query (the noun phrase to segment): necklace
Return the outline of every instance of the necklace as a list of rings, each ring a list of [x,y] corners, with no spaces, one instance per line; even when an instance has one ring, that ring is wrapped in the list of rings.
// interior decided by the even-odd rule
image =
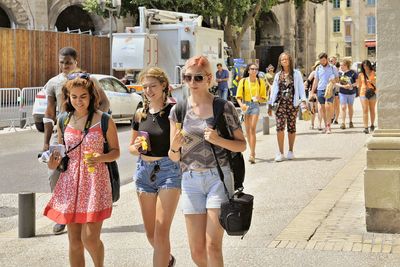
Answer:
[[[89,114],[86,114],[78,118],[77,119],[75,114],[72,115],[74,116],[72,116],[74,120],[75,124],[76,123],[82,119],[83,118],[87,116]]]
[[[153,113],[155,114],[151,113],[150,114],[152,117],[152,121],[155,123],[158,116],[159,116],[160,112],[156,112],[158,113]]]

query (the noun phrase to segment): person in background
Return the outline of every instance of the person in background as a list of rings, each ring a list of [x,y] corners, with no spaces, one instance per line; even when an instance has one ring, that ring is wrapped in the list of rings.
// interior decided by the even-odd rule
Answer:
[[[217,65],[216,80],[217,84],[218,82],[218,94],[222,99],[227,100],[229,87],[228,88],[229,72],[223,68],[221,63],[218,63]]]
[[[316,68],[320,65],[319,61],[316,61],[314,65],[312,66],[312,70],[307,79],[304,83],[306,98],[309,99],[309,104],[311,112],[311,129],[314,129],[315,121],[315,116],[317,112],[318,108],[318,103],[316,97],[311,95],[312,87],[315,78]],[[319,125],[318,130],[322,130],[321,124],[322,122],[322,117],[321,119],[320,113],[318,113],[318,117]]]
[[[178,163],[174,162],[168,157],[168,153],[170,146],[170,122],[168,116],[173,105],[168,100],[169,81],[165,72],[161,69],[157,67],[152,67],[139,74],[139,82],[143,85],[144,93],[144,108],[138,111],[132,124],[132,133],[129,150],[133,155],[139,155],[137,166],[135,181],[138,197],[147,238],[150,244],[153,248],[153,266],[174,266],[175,262],[175,257],[171,255],[171,249],[169,235],[172,222],[180,196],[181,190],[181,171]]]
[[[269,64],[267,68],[266,69],[266,82],[270,85],[268,86],[272,87],[272,85],[274,78],[275,75],[274,70],[274,66],[270,64]]]
[[[339,91],[339,87],[335,85],[334,90],[333,111],[331,123],[336,124],[338,124],[338,122],[340,111],[340,106]],[[335,66],[338,70],[338,72],[339,76],[340,76],[342,72],[340,68],[340,64],[338,61],[336,56],[332,56],[329,60],[329,63]]]
[[[232,68],[232,87],[230,91],[231,95],[232,96],[236,96],[237,89],[239,82],[242,77],[240,69],[240,66],[236,65]]]
[[[106,138],[109,145],[109,152],[104,154],[104,139],[101,124],[103,112],[99,110],[99,95],[89,74],[76,72],[67,76],[68,81],[62,89],[62,93],[65,100],[63,109],[68,113],[64,121],[59,121],[57,129],[58,133],[58,143],[66,146],[66,153],[69,158],[66,170],[62,172],[56,185],[53,194],[44,211],[44,215],[59,224],[68,226],[69,252],[70,266],[85,266],[84,248],[88,251],[93,261],[93,265],[97,267],[104,267],[104,246],[100,238],[103,221],[111,216],[112,210],[112,191],[109,173],[106,163],[116,160],[120,154],[117,130],[116,126],[112,119],[108,119],[108,128],[106,134]],[[55,169],[60,165],[62,158],[59,152],[55,151],[51,155],[48,164],[49,169]]]
[[[356,90],[355,88],[358,75],[355,71],[351,70],[351,61],[348,59],[343,59],[340,65],[342,71],[340,75],[339,81],[336,85],[339,89],[339,95],[341,107],[341,124],[340,129],[346,129],[346,108],[348,109],[349,121],[349,128],[354,128],[353,121],[352,122],[353,116],[353,107],[354,101],[356,94]]]
[[[375,110],[377,98],[376,93],[377,92],[376,85],[376,79],[375,72],[370,61],[368,60],[364,60],[361,65],[361,71],[359,75],[358,83],[358,87],[360,90],[360,100],[362,105],[363,111],[363,117],[364,133],[368,135],[369,131],[373,132],[375,128],[374,124],[375,122]],[[371,97],[367,98],[368,94],[367,93],[368,89],[371,93],[372,91]],[[370,127],[368,130],[368,119],[369,121],[368,114],[370,117]]]
[[[246,135],[250,149],[249,163],[255,164],[256,136],[256,128],[260,112],[260,103],[266,102],[267,97],[266,92],[266,87],[264,79],[258,78],[258,65],[251,63],[247,65],[247,66],[244,72],[244,77],[240,80],[236,96],[239,105],[244,113],[244,119],[246,131]]]
[[[331,131],[331,120],[333,112],[333,105],[334,95],[330,98],[326,99],[325,94],[326,89],[330,81],[338,82],[338,72],[337,68],[333,65],[329,64],[327,54],[323,52],[319,54],[318,59],[319,57],[320,65],[316,69],[315,79],[314,80],[311,94],[314,95],[317,93],[317,98],[320,105],[319,108],[319,112],[325,124],[325,133],[330,135]],[[326,104],[328,106],[325,108]]]
[[[294,69],[294,63],[291,56],[288,52],[284,52],[279,55],[278,66],[279,71],[275,76],[271,94],[271,98],[269,102],[268,115],[272,116],[272,105],[278,105],[275,113],[276,119],[277,138],[279,150],[275,158],[276,163],[284,160],[284,131],[287,124],[289,147],[286,159],[291,160],[295,158],[293,150],[296,134],[296,120],[299,109],[299,105],[301,105],[303,110],[307,110],[306,99],[302,75],[300,71]]]
[[[56,133],[52,135],[55,123],[57,120],[57,112],[59,115],[62,111],[62,89],[67,80],[67,75],[77,69],[77,57],[78,59],[77,51],[71,47],[65,47],[59,50],[58,62],[60,71],[61,71],[58,75],[52,78],[43,86],[47,96],[47,105],[43,119],[44,127],[44,143],[42,151],[47,151],[49,148],[49,144],[57,144],[58,137]],[[98,91],[100,100],[100,105],[99,109],[103,111],[109,111],[109,102],[103,90],[99,89]],[[49,181],[52,193],[58,180],[60,173],[57,169],[53,170],[49,170]],[[66,225],[56,224],[53,228],[53,233],[57,235],[63,233]]]
[[[231,102],[226,101],[223,108],[223,115],[229,129],[233,136],[233,140],[226,139],[218,135],[218,131],[214,129],[214,96],[208,91],[213,81],[211,65],[207,58],[203,56],[196,56],[189,59],[185,65],[183,79],[191,91],[186,103],[186,114],[183,119],[179,120],[176,110],[177,105],[172,108],[170,118],[171,138],[169,156],[174,161],[180,161],[182,170],[182,185],[181,206],[185,216],[186,226],[192,259],[197,266],[209,266],[220,267],[224,266],[222,245],[224,230],[219,221],[221,203],[229,200],[218,172],[216,159],[213,154],[211,144],[214,145],[216,155],[224,175],[224,182],[231,197],[233,192],[233,181],[226,150],[241,152],[246,149],[246,144],[241,127],[239,118],[235,108]]]

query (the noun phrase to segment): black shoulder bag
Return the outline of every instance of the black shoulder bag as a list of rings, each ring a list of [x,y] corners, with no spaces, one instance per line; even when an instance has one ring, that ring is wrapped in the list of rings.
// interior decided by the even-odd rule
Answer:
[[[111,161],[113,162],[106,162],[107,167],[109,172],[110,180],[112,191],[112,198],[113,202],[115,202],[119,200],[120,196],[120,180],[118,166],[116,161]],[[108,153],[109,151],[109,147],[108,142],[106,136],[108,128],[109,115],[107,113],[103,113],[101,119],[101,126],[104,139],[104,146],[103,153]]]
[[[224,175],[218,160],[215,150],[215,147],[212,143],[211,146],[217,165],[217,169],[221,180],[223,184],[225,193],[228,199],[227,201],[221,204],[221,210],[220,214],[219,219],[221,225],[226,231],[228,235],[237,236],[242,236],[242,239],[249,229],[251,224],[254,196],[243,192],[243,186],[239,188],[239,190],[230,197],[226,186],[224,180]],[[223,110],[225,103],[216,98],[213,104],[214,110]],[[220,125],[219,121],[223,118],[223,112],[219,112],[218,116],[214,116],[214,129],[216,129],[218,124]],[[231,169],[235,177],[234,169],[231,168]],[[244,178],[244,167],[243,169],[243,180]],[[224,128],[227,128],[225,121],[225,126]],[[227,156],[230,157],[229,153]],[[243,156],[242,159],[244,164]]]

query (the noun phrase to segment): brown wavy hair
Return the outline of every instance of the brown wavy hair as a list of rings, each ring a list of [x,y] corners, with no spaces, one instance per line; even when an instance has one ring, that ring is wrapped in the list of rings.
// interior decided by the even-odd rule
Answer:
[[[141,84],[143,82],[145,78],[153,78],[158,80],[161,84],[165,84],[163,91],[164,97],[163,102],[163,106],[165,107],[166,106],[168,101],[168,97],[170,96],[169,89],[169,81],[167,75],[161,68],[157,67],[150,67],[140,72],[138,80]],[[146,97],[145,93],[143,93],[143,97],[144,103],[142,111],[138,113],[139,117],[139,121],[146,119],[147,115],[147,113],[149,110],[150,101]],[[160,116],[161,116],[165,113],[162,109],[160,112]]]
[[[99,95],[97,90],[91,77],[85,78],[78,76],[72,80],[68,80],[62,89],[62,93],[64,101],[62,106],[64,111],[69,112],[74,112],[75,110],[71,103],[70,96],[70,91],[72,88],[81,87],[87,90],[89,94],[90,100],[88,108],[88,112],[94,112],[98,110],[99,106]],[[74,73],[79,73],[86,74],[86,72],[78,71],[74,71],[69,74],[70,75]]]
[[[293,59],[290,53],[286,51],[285,51],[281,53],[278,60],[278,69],[279,71],[283,71],[283,68],[281,64],[281,58],[285,55],[287,55],[289,60],[289,76],[292,80],[294,76],[294,64]]]

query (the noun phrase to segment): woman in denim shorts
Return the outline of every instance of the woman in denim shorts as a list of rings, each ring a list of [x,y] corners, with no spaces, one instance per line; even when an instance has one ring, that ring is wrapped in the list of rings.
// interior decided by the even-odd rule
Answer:
[[[375,121],[375,110],[377,98],[376,95],[377,90],[376,87],[376,79],[375,72],[370,61],[368,60],[364,60],[361,65],[361,71],[358,78],[358,88],[360,88],[360,100],[362,105],[363,111],[363,117],[364,133],[367,134],[374,131],[375,127],[374,125]],[[374,91],[374,95],[368,98],[367,97],[367,89]],[[368,130],[368,126],[369,116],[370,118],[370,127]]]
[[[244,119],[246,131],[247,140],[249,144],[250,148],[250,153],[249,162],[254,165],[255,161],[256,132],[256,128],[259,116],[260,110],[259,104],[262,102],[266,102],[267,97],[266,94],[266,87],[265,80],[258,78],[258,67],[255,63],[250,63],[246,68],[244,72],[244,78],[240,80],[238,87],[237,93],[236,97],[239,105],[244,113]]]
[[[172,108],[170,116],[171,126],[171,147],[169,153],[170,158],[176,162],[180,161],[182,170],[182,189],[181,204],[185,218],[192,259],[197,266],[223,266],[222,241],[224,231],[219,222],[220,204],[228,199],[221,180],[217,170],[217,164],[210,144],[214,145],[216,154],[224,174],[224,181],[231,196],[233,192],[233,181],[225,149],[237,152],[246,150],[246,144],[238,115],[232,103],[228,101],[225,102],[223,115],[228,126],[234,137],[234,140],[225,139],[218,135],[217,131],[213,129],[213,110],[214,96],[208,91],[213,81],[211,66],[207,58],[203,56],[191,57],[186,63],[183,78],[190,90],[190,96],[185,103],[186,107],[186,112],[183,120],[180,115],[176,114],[176,107]],[[182,121],[183,125],[177,122]]]
[[[170,123],[168,118],[172,105],[168,100],[168,91],[169,83],[166,75],[164,71],[157,67],[153,67],[146,70],[140,74],[139,80],[144,89],[144,107],[136,113],[132,126],[133,130],[129,149],[132,154],[139,155],[137,166],[135,181],[145,229],[148,240],[154,249],[153,254],[153,266],[173,266],[175,263],[175,259],[170,253],[170,245],[169,234],[171,225],[180,196],[181,180],[181,173],[179,164],[170,160],[168,154],[170,143]]]

